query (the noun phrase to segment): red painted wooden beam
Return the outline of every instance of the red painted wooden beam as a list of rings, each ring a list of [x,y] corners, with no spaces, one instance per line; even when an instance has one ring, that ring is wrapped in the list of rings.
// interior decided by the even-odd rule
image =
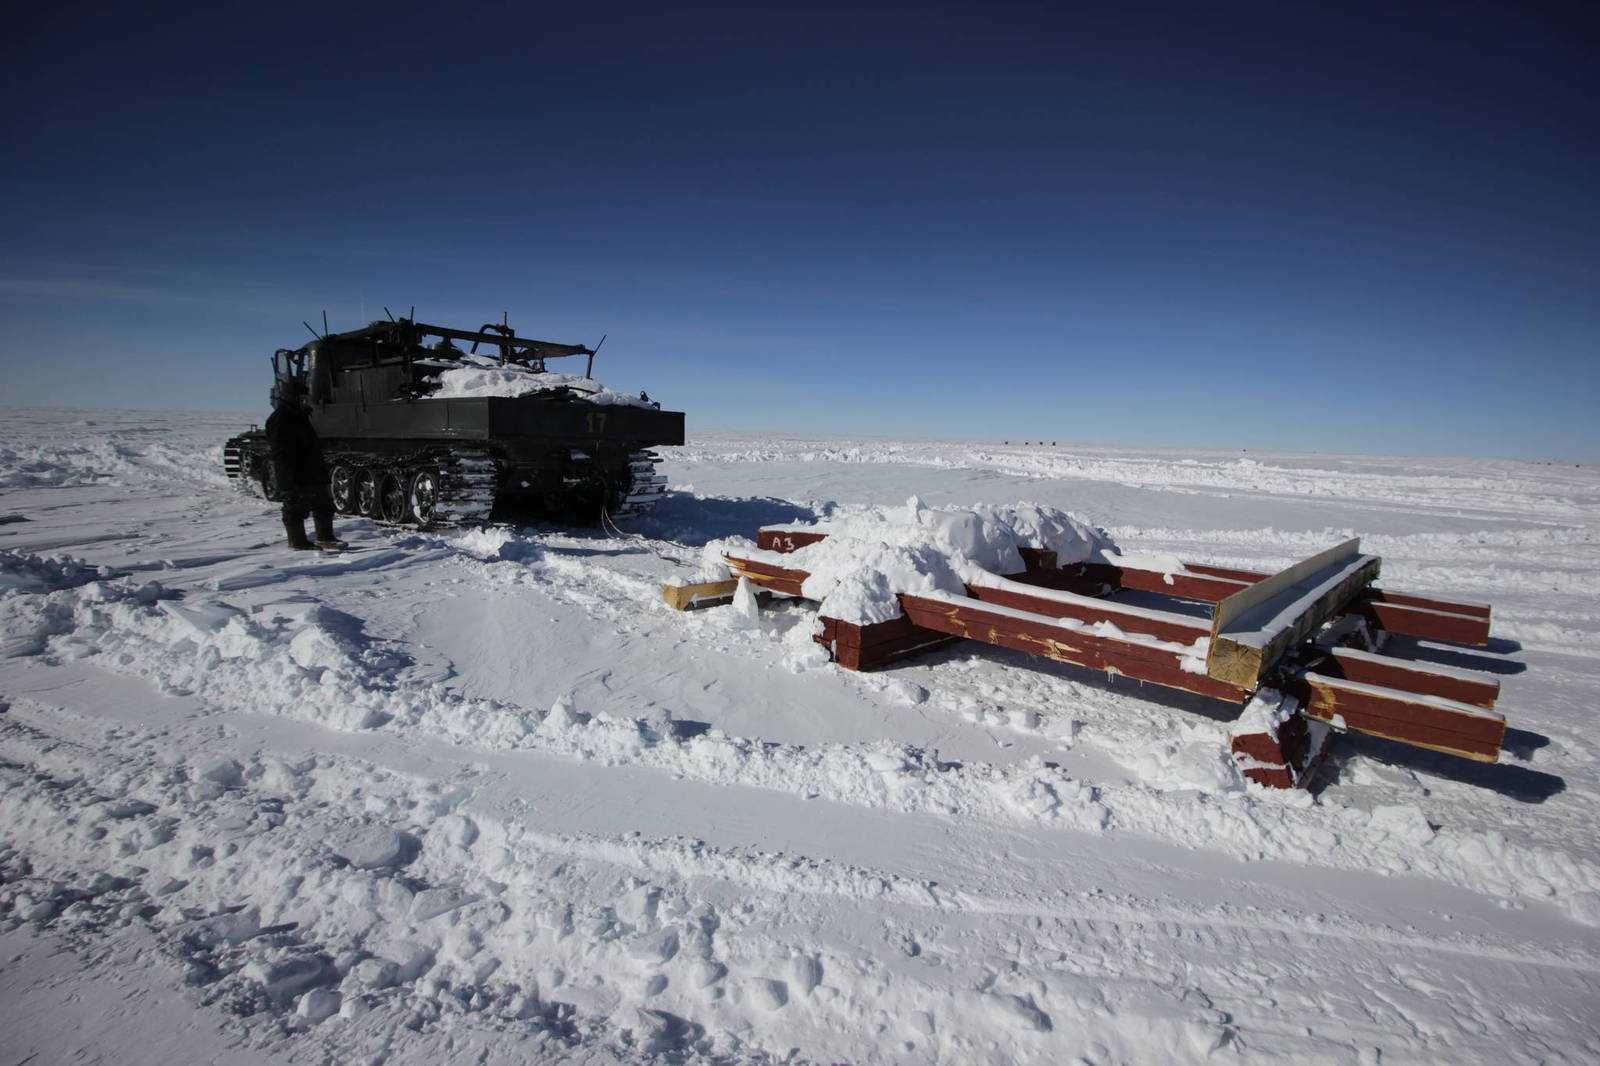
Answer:
[[[1184,563],[1185,569],[1194,573],[1233,580],[1245,584],[1252,584],[1273,575],[1259,572],[1217,567],[1203,564],[1189,563]]]
[[[1388,603],[1480,618],[1487,620],[1491,617],[1491,607],[1487,605],[1462,602],[1447,601],[1385,591],[1381,591],[1381,599]]]
[[[1436,696],[1485,709],[1493,709],[1499,693],[1499,681],[1481,674],[1360,651],[1352,648],[1329,649],[1324,658],[1310,664],[1311,669],[1322,675],[1424,695]]]
[[[1308,672],[1289,687],[1302,701],[1305,716],[1348,729],[1480,761],[1495,762],[1505,737],[1505,719],[1496,713],[1454,701],[1344,680]]]
[[[1249,695],[1243,688],[1183,669],[1187,652],[1083,631],[1035,614],[946,594],[938,596],[916,596],[904,593],[899,599],[907,618],[922,628],[960,636],[1081,666],[1237,703]]]
[[[801,586],[809,574],[805,571],[779,567],[771,564],[724,555],[724,558],[735,575],[749,578],[752,583],[774,591],[797,597],[802,595]]]
[[[1002,580],[1003,584],[967,586],[967,591],[974,599],[1040,615],[1047,619],[1071,618],[1090,623],[1108,622],[1127,632],[1142,633],[1165,640],[1188,644],[1211,637],[1209,624],[1177,613],[1134,608],[1120,608],[1106,601],[1067,592],[1034,591],[1016,582]]]
[[[1244,709],[1230,734],[1230,746],[1242,774],[1266,787],[1291,788],[1308,780],[1325,754],[1332,731],[1325,724],[1313,722],[1301,715],[1299,701],[1291,695],[1274,690],[1262,690]]]
[[[1428,639],[1474,646],[1486,646],[1489,642],[1490,620],[1486,609],[1481,613],[1467,613],[1417,605],[1414,597],[1398,598],[1382,590],[1373,589],[1358,602],[1358,609],[1379,627],[1390,632]],[[1449,607],[1474,607],[1470,605],[1443,604]],[[1443,601],[1422,601],[1438,603]]]
[[[822,632],[813,639],[828,649],[834,661],[850,670],[870,670],[955,641],[957,637],[917,626],[904,616],[881,623],[859,625],[823,616],[820,620]]]
[[[1186,565],[1184,570],[1170,574],[1107,564],[1081,563],[1067,569],[1085,581],[1107,585],[1116,588],[1144,591],[1204,602],[1218,602],[1252,583],[1200,573]]]
[[[827,533],[792,530],[780,528],[761,528],[757,534],[757,546],[763,550],[784,553],[792,552],[809,545],[826,539]]]

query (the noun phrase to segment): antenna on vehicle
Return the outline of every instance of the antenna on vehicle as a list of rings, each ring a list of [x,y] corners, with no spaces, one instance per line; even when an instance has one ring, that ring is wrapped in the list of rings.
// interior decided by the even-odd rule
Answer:
[[[324,309],[322,313],[324,327],[323,336],[326,337],[329,333],[326,309]]]
[[[415,320],[415,307],[413,304],[410,309],[409,319],[414,322]]]
[[[388,307],[385,305],[383,309],[391,322],[394,322],[395,320],[394,316]]]
[[[308,330],[316,339],[321,340],[323,336],[318,334],[314,328],[307,322],[303,321],[303,325],[305,325]]]
[[[603,345],[608,334],[603,334],[601,340],[589,354],[588,363],[585,376],[587,378],[592,378],[592,369],[595,356]]]

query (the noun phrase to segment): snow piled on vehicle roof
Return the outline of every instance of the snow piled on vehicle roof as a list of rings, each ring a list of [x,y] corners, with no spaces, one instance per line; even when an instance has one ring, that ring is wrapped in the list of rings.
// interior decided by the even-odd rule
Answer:
[[[436,376],[425,378],[425,382],[439,386],[430,398],[516,397],[564,389],[583,401],[600,405],[617,405],[652,408],[657,405],[642,397],[614,390],[586,376],[551,372],[537,372],[516,364],[501,364],[498,359],[470,354],[462,357],[462,365],[443,368]]]

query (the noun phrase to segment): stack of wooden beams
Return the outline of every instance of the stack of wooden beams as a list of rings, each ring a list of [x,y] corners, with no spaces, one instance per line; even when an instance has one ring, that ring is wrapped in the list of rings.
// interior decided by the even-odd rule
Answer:
[[[828,616],[824,603],[819,640],[846,669],[869,670],[963,637],[1242,705],[1270,692],[1275,715],[1244,714],[1233,748],[1253,779],[1278,786],[1302,782],[1322,750],[1323,723],[1482,761],[1495,761],[1506,733],[1504,719],[1493,710],[1499,684],[1484,675],[1379,653],[1387,632],[1479,646],[1488,644],[1490,608],[1388,592],[1374,587],[1382,563],[1351,540],[1271,575],[1187,563],[1171,573],[1096,562],[1057,567],[1053,552],[1026,550],[1023,573],[985,576],[958,593],[900,594],[901,617],[864,626]],[[734,580],[666,589],[668,602],[679,608],[729,595],[739,579],[781,595],[800,596],[808,574],[783,558],[828,536],[811,528],[771,527],[759,531],[756,551],[724,556]],[[1263,732],[1243,723],[1270,718],[1277,724]],[[1118,602],[1119,594],[1140,592],[1142,603]],[[1361,638],[1366,648],[1346,646],[1339,634]]]

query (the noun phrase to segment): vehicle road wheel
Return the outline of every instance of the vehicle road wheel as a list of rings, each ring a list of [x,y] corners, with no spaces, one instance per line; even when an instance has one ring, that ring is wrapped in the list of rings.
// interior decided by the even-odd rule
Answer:
[[[411,479],[407,495],[407,520],[413,522],[424,529],[434,522],[439,492],[439,480],[436,471],[425,469],[416,473]]]
[[[392,472],[384,475],[380,483],[380,493],[381,517],[389,522],[400,523],[407,519],[407,494],[402,474]]]
[[[357,474],[349,465],[339,464],[332,469],[330,479],[330,490],[335,510],[342,514],[354,514],[357,506],[356,497]]]
[[[370,470],[363,469],[354,473],[354,499],[356,512],[368,518],[380,518],[378,482],[376,475]]]

